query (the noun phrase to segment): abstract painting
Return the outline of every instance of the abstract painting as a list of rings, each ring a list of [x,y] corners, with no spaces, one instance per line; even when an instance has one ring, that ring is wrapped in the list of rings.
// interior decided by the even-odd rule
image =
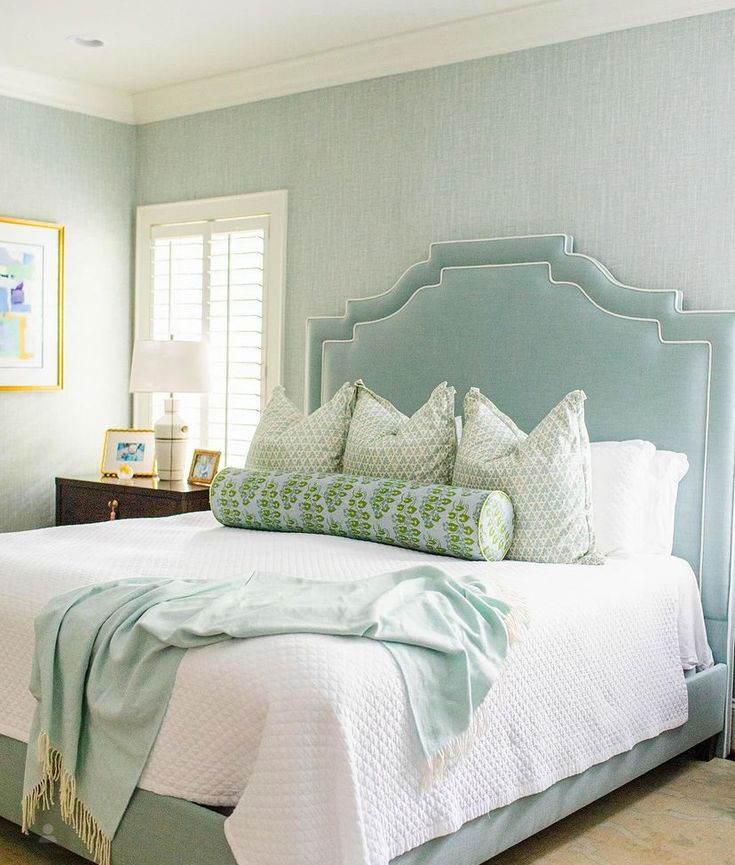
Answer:
[[[15,390],[44,390],[59,389],[62,385],[62,342],[63,226],[0,217],[0,389]]]

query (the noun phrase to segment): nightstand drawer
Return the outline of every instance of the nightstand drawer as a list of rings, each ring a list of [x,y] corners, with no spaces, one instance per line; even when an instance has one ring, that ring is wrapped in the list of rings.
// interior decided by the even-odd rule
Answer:
[[[161,499],[137,495],[126,490],[113,490],[107,489],[95,490],[67,485],[62,488],[60,499],[60,512],[57,517],[57,523],[62,525],[88,523],[110,520],[113,510],[117,519],[144,517],[169,516],[181,512],[173,499]]]
[[[113,478],[104,478],[97,480],[56,478],[56,525],[68,525],[109,521],[114,513],[114,519],[161,517],[195,511],[207,510],[209,506],[208,496],[209,490],[205,487],[191,487],[187,484],[160,482],[155,479],[136,479],[131,482],[121,482]]]

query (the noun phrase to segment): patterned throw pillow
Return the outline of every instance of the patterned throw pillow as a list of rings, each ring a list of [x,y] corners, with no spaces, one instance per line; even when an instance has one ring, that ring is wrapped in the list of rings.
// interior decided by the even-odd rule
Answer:
[[[329,401],[307,417],[289,401],[282,386],[277,387],[263,412],[260,422],[255,432],[246,460],[247,469],[270,471],[315,471],[336,472],[340,471],[354,401],[355,387],[346,382]]]
[[[502,559],[511,543],[513,532],[513,508],[507,494],[496,491],[461,489],[439,485],[424,486],[416,482],[332,474],[255,472],[229,467],[219,473],[212,484],[210,498],[213,515],[224,525],[239,528],[338,535],[467,559],[495,561]]]
[[[537,562],[600,564],[604,560],[595,550],[592,516],[590,445],[584,419],[585,394],[578,390],[567,395],[538,425],[528,436],[477,389],[473,388],[466,394],[464,405],[464,427],[454,471],[453,484],[504,490],[511,498],[515,512],[515,533],[507,558]]]
[[[450,484],[457,445],[457,435],[454,417],[454,389],[445,382],[435,388],[428,401],[409,418],[404,415],[389,402],[376,394],[358,380],[357,386],[357,399],[350,426],[343,462],[344,472],[351,474],[410,480],[426,483]]]

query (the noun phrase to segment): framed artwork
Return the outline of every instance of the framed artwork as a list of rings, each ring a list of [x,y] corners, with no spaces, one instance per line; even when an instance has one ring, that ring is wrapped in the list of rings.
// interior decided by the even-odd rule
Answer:
[[[188,480],[189,484],[196,485],[210,485],[216,475],[221,456],[221,452],[215,451],[196,449],[193,454]]]
[[[63,285],[64,227],[55,224],[0,217],[0,390],[57,390],[63,387]]]
[[[154,430],[142,429],[108,429],[105,434],[101,466],[101,475],[117,475],[122,468],[122,477],[131,475],[130,469],[134,477],[151,477],[156,475],[155,444]]]

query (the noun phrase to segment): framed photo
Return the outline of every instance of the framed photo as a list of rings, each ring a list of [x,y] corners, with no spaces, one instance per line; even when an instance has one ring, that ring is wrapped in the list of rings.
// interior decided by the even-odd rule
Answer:
[[[63,385],[63,283],[64,227],[55,224],[0,217],[0,390],[21,390],[36,391],[61,389]]]
[[[116,475],[121,467],[125,466],[132,470],[133,476],[140,477],[151,477],[156,475],[155,442],[154,430],[146,429],[108,429],[105,434],[101,467],[101,475]]]
[[[196,449],[193,454],[188,480],[189,484],[196,485],[210,485],[217,473],[219,463],[221,456],[221,452],[215,451]]]

